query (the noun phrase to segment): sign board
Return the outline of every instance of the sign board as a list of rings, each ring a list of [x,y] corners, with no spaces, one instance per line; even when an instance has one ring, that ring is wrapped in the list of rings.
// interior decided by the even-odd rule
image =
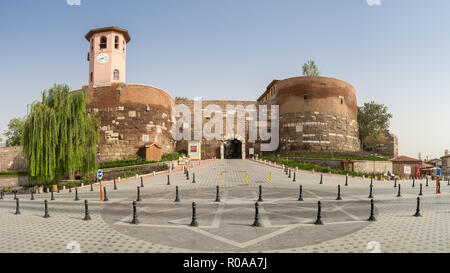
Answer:
[[[189,141],[188,144],[188,155],[190,159],[195,160],[200,160],[201,158],[201,143],[198,141]]]
[[[441,169],[440,168],[436,168],[436,176],[441,176]]]
[[[411,166],[409,165],[405,165],[404,168],[404,174],[410,175],[411,173]]]
[[[97,176],[99,180],[101,180],[103,176],[103,174],[102,170],[99,169],[97,173]]]
[[[99,156],[98,156],[96,160],[97,164],[100,164],[101,160]]]

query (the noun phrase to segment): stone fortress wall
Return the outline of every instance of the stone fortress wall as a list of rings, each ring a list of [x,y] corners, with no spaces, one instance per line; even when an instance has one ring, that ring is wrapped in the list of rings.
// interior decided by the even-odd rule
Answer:
[[[263,103],[280,105],[280,145],[279,152],[292,153],[303,151],[358,151],[360,147],[357,118],[357,104],[354,86],[337,79],[322,77],[296,77],[278,81],[274,80],[268,87],[266,91],[257,101]]]
[[[175,101],[165,92],[157,88],[149,86],[120,84],[113,84],[110,86],[98,87],[86,86],[81,89],[87,91],[89,95],[89,101],[87,107],[89,112],[95,112],[101,121],[100,140],[99,150],[102,155],[102,161],[108,161],[135,158],[141,148],[150,143],[157,143],[163,148],[163,153],[172,152],[174,149],[174,142],[171,136],[170,131],[172,124],[171,115],[171,111]]]
[[[207,115],[205,111],[207,107],[212,105],[219,106],[222,110],[223,121],[222,122],[223,130],[219,131],[220,135],[218,139],[212,140],[207,140],[202,132],[203,137],[201,141],[201,154],[202,158],[214,158],[212,157],[220,158],[221,154],[221,147],[229,140],[236,139],[242,142],[242,151],[249,155],[249,149],[254,149],[255,153],[259,153],[260,147],[260,142],[249,140],[249,122],[254,120],[248,113],[245,117],[245,135],[239,135],[237,122],[237,114],[227,111],[227,106],[235,107],[242,106],[244,109],[248,106],[255,105],[256,115],[258,115],[257,107],[258,106],[256,101],[217,100],[202,100],[201,114],[194,106],[194,100],[177,100],[175,104],[183,104],[189,107],[191,114],[191,124],[187,125],[191,127],[191,139],[194,139],[194,134],[196,133],[196,129],[194,125],[194,116],[196,112],[202,115],[202,120],[203,126],[214,119],[214,115]],[[176,149],[178,151],[186,152],[188,144],[188,141],[182,140],[177,142]],[[227,114],[231,119],[234,115],[233,129],[235,133],[228,132],[227,129]],[[216,128],[214,126],[211,132],[215,132]]]
[[[358,138],[357,105],[354,87],[347,83],[337,79],[321,77],[296,77],[283,80],[274,80],[257,101],[202,100],[202,117],[203,125],[214,117],[203,115],[206,107],[213,104],[221,107],[223,112],[223,132],[226,134],[226,105],[241,106],[255,105],[257,110],[259,105],[279,105],[280,117],[280,145],[276,153],[298,153],[312,151],[334,152],[339,151],[355,152],[360,150],[360,142]],[[172,118],[172,110],[175,104],[186,104],[191,111],[191,124],[185,126],[190,126],[192,140],[195,132],[194,119],[194,100],[175,100],[167,93],[157,88],[149,86],[120,83],[109,86],[98,87],[86,86],[82,88],[88,91],[90,100],[87,107],[90,112],[96,112],[101,121],[101,133],[100,150],[104,161],[109,161],[126,158],[134,158],[145,145],[152,143],[156,143],[163,147],[163,153],[177,151],[186,153],[188,144],[186,140],[176,141],[171,136],[172,125],[176,117]],[[217,140],[207,140],[203,138],[201,142],[202,158],[221,157],[221,150],[228,140],[237,139],[242,142],[242,151],[245,157],[253,149],[255,154],[260,154],[260,143],[256,141],[249,141],[249,122],[252,118],[247,114],[245,118],[245,136],[238,136],[235,116],[234,135],[223,135]],[[397,143],[394,135],[392,143],[386,145],[384,149],[388,152],[395,151]],[[266,125],[270,128],[270,119]]]

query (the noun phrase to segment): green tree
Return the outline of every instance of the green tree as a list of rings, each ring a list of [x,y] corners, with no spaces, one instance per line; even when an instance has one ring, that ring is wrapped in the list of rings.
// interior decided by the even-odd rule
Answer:
[[[30,182],[41,184],[55,180],[57,176],[72,177],[76,173],[91,173],[95,168],[96,149],[99,136],[99,121],[94,115],[87,112],[86,107],[87,96],[86,92],[71,93],[68,85],[56,85],[52,88],[42,93],[42,101],[32,103],[29,107],[29,111],[25,121],[22,141],[23,147],[29,167],[29,174]]]
[[[390,125],[390,119],[392,118],[392,114],[388,113],[388,108],[382,104],[378,104],[373,101],[366,103],[361,107],[358,107],[358,118],[359,134],[359,138],[364,149],[374,149],[375,142],[381,143],[382,138],[379,136],[383,132],[388,130]]]
[[[19,146],[21,145],[21,141],[23,130],[24,119],[22,118],[14,118],[9,121],[8,126],[8,130],[5,131],[4,134],[6,138],[6,146]]]
[[[384,142],[385,142],[385,136],[383,132],[378,130],[372,132],[366,137],[363,140],[363,146],[367,149],[371,151],[375,151],[378,145]]]
[[[314,61],[310,60],[304,64],[302,68],[303,70],[303,76],[320,76],[320,73]]]

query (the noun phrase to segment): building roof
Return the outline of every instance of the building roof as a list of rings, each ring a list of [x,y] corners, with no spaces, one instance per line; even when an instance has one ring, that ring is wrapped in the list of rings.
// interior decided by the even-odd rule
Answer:
[[[146,145],[145,144],[145,148],[149,148],[153,146],[157,147],[158,149],[162,149],[162,148],[159,144],[155,143],[151,143]]]
[[[111,27],[107,27],[94,29],[90,30],[85,36],[85,37],[89,42],[90,40],[90,39],[94,34],[104,32],[113,31],[121,33],[124,37],[127,43],[131,40],[130,36],[127,30],[120,28],[112,26]]]
[[[391,161],[396,162],[421,162],[421,160],[405,156],[399,156],[393,159],[391,159]]]

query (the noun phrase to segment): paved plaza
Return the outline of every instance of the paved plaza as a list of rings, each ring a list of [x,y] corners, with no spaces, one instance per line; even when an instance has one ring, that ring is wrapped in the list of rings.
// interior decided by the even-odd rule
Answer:
[[[441,194],[436,194],[435,181],[429,181],[429,187],[425,186],[425,180],[409,181],[397,181],[401,186],[401,197],[397,197],[398,190],[393,181],[373,181],[374,215],[377,221],[371,222],[367,221],[370,215],[369,179],[349,177],[347,187],[344,176],[324,174],[320,185],[321,174],[304,171],[296,171],[296,181],[293,181],[294,169],[290,179],[281,167],[250,160],[215,160],[196,163],[194,167],[189,166],[189,180],[179,166],[170,173],[170,185],[166,185],[168,172],[145,176],[140,191],[142,201],[137,202],[138,225],[129,224],[133,217],[132,203],[137,197],[137,189],[141,184],[140,179],[133,178],[120,181],[115,191],[112,181],[105,182],[109,202],[99,202],[99,186],[95,186],[92,192],[89,186],[78,189],[79,201],[74,201],[75,191],[54,193],[55,200],[50,200],[50,193],[36,194],[34,200],[30,200],[30,195],[19,194],[21,215],[15,215],[16,203],[12,195],[6,195],[0,202],[0,252],[98,252],[102,253],[127,252],[301,252],[448,252],[450,248],[450,237],[447,232],[450,225],[450,186],[441,181]],[[262,201],[258,202],[260,227],[252,227],[255,218],[255,203],[259,197],[260,185]],[[423,186],[420,207],[421,217],[414,217],[421,182]],[[90,221],[84,221],[84,200],[89,200]],[[198,227],[191,227],[193,201],[195,202]],[[318,201],[321,201],[321,218],[324,225],[316,225]],[[49,218],[44,218],[44,199],[48,199]],[[336,200],[338,184],[340,186],[342,200]],[[174,202],[176,197],[176,186],[178,186],[179,202]],[[298,201],[301,184],[303,201]],[[216,202],[218,185],[220,202]],[[192,183],[194,174],[196,183]]]

